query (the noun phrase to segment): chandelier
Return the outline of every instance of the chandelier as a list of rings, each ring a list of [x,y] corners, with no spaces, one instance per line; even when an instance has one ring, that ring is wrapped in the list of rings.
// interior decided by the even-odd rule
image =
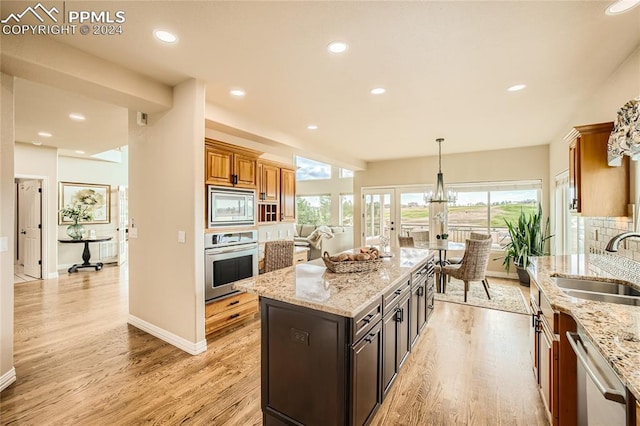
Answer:
[[[456,193],[450,190],[446,192],[444,187],[443,174],[441,170],[441,145],[444,140],[443,138],[435,139],[439,146],[438,163],[439,161],[439,170],[437,174],[436,188],[435,193],[432,191],[427,192],[426,196],[426,200],[431,203],[455,203],[456,197]]]

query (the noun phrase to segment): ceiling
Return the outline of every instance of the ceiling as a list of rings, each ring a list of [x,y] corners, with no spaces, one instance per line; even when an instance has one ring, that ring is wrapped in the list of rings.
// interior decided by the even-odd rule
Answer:
[[[564,131],[573,113],[640,45],[640,6],[623,15],[607,16],[603,11],[610,2],[572,1],[283,2],[144,1],[140,2],[89,2],[91,10],[123,10],[127,13],[122,36],[55,36],[57,40],[172,85],[193,77],[206,81],[207,101],[277,133],[291,137],[308,151],[338,158],[347,156],[367,161],[437,154],[436,138],[444,137],[443,154],[545,144]],[[18,134],[28,138],[28,131],[39,128],[38,120],[48,117],[52,125],[59,122],[47,113],[63,110],[58,102],[43,102],[44,89],[33,91],[26,85],[17,89],[19,111],[29,111],[29,120],[18,120]],[[179,37],[177,44],[160,44],[151,34],[157,28],[168,29]],[[346,54],[328,54],[328,42],[340,39],[350,44]],[[238,99],[228,94],[231,88],[244,88],[246,96]],[[528,87],[520,92],[507,92],[507,88],[522,82]],[[381,86],[387,93],[375,97],[369,90]],[[2,17],[9,8],[19,10],[22,6],[3,4]],[[93,129],[91,141],[105,129]],[[318,130],[307,130],[308,124],[317,124]],[[105,125],[110,116],[105,115],[101,119]]]

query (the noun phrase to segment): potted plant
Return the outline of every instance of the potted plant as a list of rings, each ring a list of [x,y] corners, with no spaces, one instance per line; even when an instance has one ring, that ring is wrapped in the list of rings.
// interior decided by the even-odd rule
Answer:
[[[546,250],[546,241],[552,237],[549,234],[550,222],[548,217],[545,223],[543,230],[542,225],[542,210],[539,203],[537,212],[527,214],[521,211],[517,221],[513,222],[505,221],[511,240],[505,247],[505,254],[503,263],[508,273],[512,263],[516,266],[520,282],[525,285],[529,286],[529,276],[526,269],[530,262],[530,257],[537,256],[542,256],[548,254]]]

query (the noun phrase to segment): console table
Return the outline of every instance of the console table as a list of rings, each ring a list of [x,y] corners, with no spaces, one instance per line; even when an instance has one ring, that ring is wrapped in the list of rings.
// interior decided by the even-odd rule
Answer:
[[[90,263],[91,253],[90,254],[89,244],[91,243],[108,241],[112,239],[112,237],[95,237],[97,238],[75,239],[59,239],[58,241],[63,244],[76,243],[84,243],[84,248],[82,258],[84,262],[81,264],[75,264],[67,270],[70,273],[76,272],[82,268],[95,268],[95,271],[98,271],[102,269],[103,265],[104,264],[100,262],[96,263]]]

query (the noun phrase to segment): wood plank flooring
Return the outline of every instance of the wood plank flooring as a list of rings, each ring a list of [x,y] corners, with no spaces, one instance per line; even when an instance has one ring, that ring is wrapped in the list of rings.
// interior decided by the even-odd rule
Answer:
[[[15,284],[15,363],[18,380],[0,394],[0,425],[125,425],[146,424],[169,425],[259,425],[262,421],[260,406],[260,325],[258,320],[208,342],[208,352],[192,356],[127,324],[127,271],[116,267],[106,267],[100,272],[81,272],[56,279]],[[527,316],[439,302],[428,328],[402,370],[393,388],[374,419],[373,425],[444,425],[465,424],[488,425],[547,425],[541,401],[535,387],[529,361]]]

